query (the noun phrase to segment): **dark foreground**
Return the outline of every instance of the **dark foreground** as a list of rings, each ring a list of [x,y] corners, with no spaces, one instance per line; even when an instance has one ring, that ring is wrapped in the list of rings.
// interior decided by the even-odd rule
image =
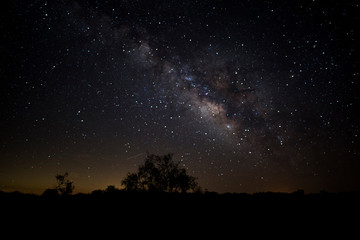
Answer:
[[[40,196],[28,194],[0,192],[1,214],[3,223],[1,228],[6,230],[14,228],[28,228],[35,232],[52,229],[58,234],[81,229],[88,234],[100,229],[104,235],[113,231],[129,231],[133,234],[156,233],[163,233],[170,230],[174,236],[190,232],[208,235],[214,234],[220,231],[224,233],[247,231],[251,229],[259,229],[253,234],[268,233],[281,233],[286,230],[300,233],[305,231],[320,232],[320,234],[345,234],[358,229],[360,213],[360,192],[342,193],[334,194],[330,193],[310,194],[305,194],[301,191],[289,194],[281,193],[233,194],[206,193],[202,194],[168,194],[132,193],[119,191],[110,193],[100,192],[89,194],[80,194],[68,196]]]

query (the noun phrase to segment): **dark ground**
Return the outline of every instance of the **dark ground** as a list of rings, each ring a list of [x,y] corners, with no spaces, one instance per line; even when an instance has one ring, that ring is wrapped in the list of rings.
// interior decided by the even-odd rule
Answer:
[[[68,196],[40,196],[16,192],[10,193],[0,192],[0,198],[2,211],[3,229],[21,229],[25,228],[36,232],[48,230],[57,234],[62,234],[73,231],[89,234],[99,231],[104,234],[131,230],[131,234],[158,234],[162,235],[170,231],[172,235],[166,235],[170,238],[176,238],[179,234],[189,236],[190,232],[202,235],[237,233],[248,232],[250,228],[253,234],[283,234],[287,231],[299,236],[307,231],[320,236],[338,234],[343,237],[347,234],[357,230],[359,225],[360,201],[360,192],[305,194],[301,191],[289,194],[283,193],[227,194],[220,194],[209,192],[202,194],[129,193],[120,191],[110,192],[97,191],[91,194],[79,194]],[[20,234],[23,232],[14,231]]]

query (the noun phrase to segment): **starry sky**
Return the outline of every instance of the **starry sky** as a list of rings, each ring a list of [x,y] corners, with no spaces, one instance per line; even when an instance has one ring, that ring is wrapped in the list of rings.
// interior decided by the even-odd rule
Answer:
[[[134,172],[145,159],[147,152],[161,155],[171,153],[191,175],[197,177],[201,188],[221,193],[226,192],[295,191],[302,188],[307,192],[360,190],[359,125],[355,110],[359,108],[359,42],[360,4],[355,1],[189,1],[23,1],[4,1],[1,8],[0,71],[1,82],[0,153],[0,190],[40,193],[55,184],[55,175],[67,171],[75,186],[75,192],[86,192],[112,185],[120,188],[120,182],[128,172]]]

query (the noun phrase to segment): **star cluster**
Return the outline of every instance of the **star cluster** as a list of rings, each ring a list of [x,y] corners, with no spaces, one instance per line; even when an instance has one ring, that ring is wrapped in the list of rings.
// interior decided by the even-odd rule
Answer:
[[[111,185],[120,186],[120,180],[142,162],[147,152],[158,154],[175,153],[174,157],[196,177],[203,188],[221,192],[292,191],[299,189],[341,191],[359,189],[358,176],[359,122],[354,113],[359,101],[357,94],[359,83],[358,39],[359,5],[354,0],[343,3],[332,1],[324,3],[315,0],[294,2],[250,1],[38,1],[31,2],[11,1],[1,11],[1,69],[2,89],[1,100],[2,114],[1,119],[0,188],[6,190],[40,191],[49,186],[56,173],[69,171],[79,191],[85,192]]]

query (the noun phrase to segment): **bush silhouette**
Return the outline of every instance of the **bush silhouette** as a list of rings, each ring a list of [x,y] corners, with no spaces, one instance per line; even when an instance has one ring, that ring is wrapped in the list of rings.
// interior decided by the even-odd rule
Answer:
[[[172,154],[168,154],[163,156],[160,156],[152,154],[150,155],[148,154],[146,158],[144,163],[140,165],[136,173],[128,173],[126,177],[122,180],[121,184],[125,186],[125,190],[130,191],[140,191],[163,192],[180,192],[184,193],[190,190],[194,191],[198,185],[196,181],[196,178],[188,175],[185,169],[180,167],[180,162],[176,163],[172,161]]]
[[[55,188],[58,192],[59,194],[64,195],[68,195],[72,194],[73,190],[74,190],[75,186],[74,186],[72,181],[68,180],[68,175],[70,175],[66,172],[63,174],[57,174],[55,177],[57,181],[57,185]]]
[[[109,187],[108,185],[105,191],[107,193],[113,193],[119,190],[113,185],[109,185]]]
[[[51,188],[47,189],[42,193],[42,196],[47,197],[55,197],[59,196],[59,193],[57,189],[49,189]]]

